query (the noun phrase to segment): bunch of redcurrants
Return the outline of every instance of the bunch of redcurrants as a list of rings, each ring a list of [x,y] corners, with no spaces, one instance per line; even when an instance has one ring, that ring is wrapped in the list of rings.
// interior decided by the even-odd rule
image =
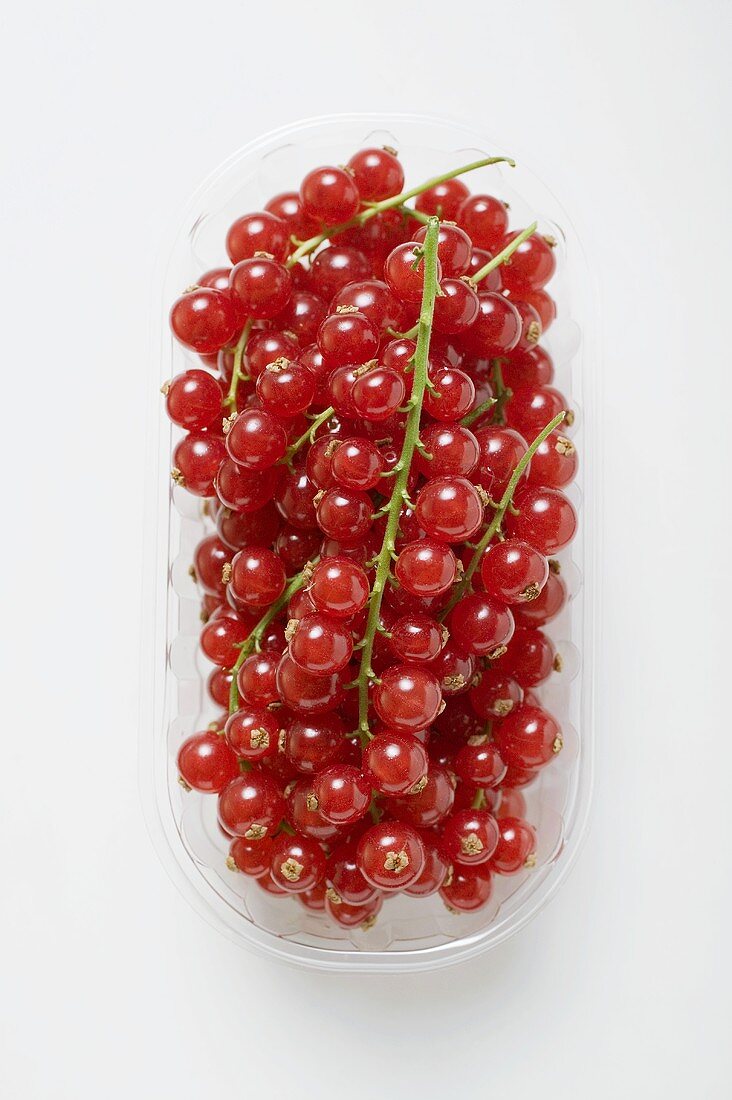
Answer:
[[[544,628],[567,602],[567,589],[555,556],[576,534],[576,511],[563,491],[577,473],[577,452],[562,428],[572,421],[564,397],[552,384],[555,367],[538,340],[555,318],[555,305],[545,288],[556,268],[554,242],[535,228],[509,233],[507,206],[488,194],[470,194],[460,174],[503,158],[488,158],[405,192],[403,169],[393,149],[358,151],[344,167],[321,167],[307,174],[298,192],[283,193],[231,225],[225,243],[231,265],[207,272],[173,304],[169,320],[176,339],[203,360],[164,385],[168,415],[185,432],[174,447],[172,478],[203,499],[211,531],[197,546],[192,571],[203,593],[201,649],[213,666],[207,691],[227,713],[179,747],[178,768],[183,786],[218,795],[218,821],[231,840],[228,867],[252,876],[270,895],[291,895],[345,927],[370,926],[388,894],[439,895],[453,911],[477,910],[489,902],[493,874],[511,875],[534,867],[536,839],[521,790],[561,751],[562,732],[535,692],[562,662]]]

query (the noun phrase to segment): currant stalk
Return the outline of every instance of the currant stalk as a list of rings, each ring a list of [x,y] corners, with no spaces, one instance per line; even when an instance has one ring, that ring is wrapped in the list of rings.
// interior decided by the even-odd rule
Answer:
[[[292,596],[308,582],[317,559],[305,565],[301,572],[295,575],[286,587],[282,594],[265,612],[241,646],[239,655],[231,670],[233,677],[230,689],[229,702],[229,714],[239,709],[239,695],[236,674],[246,659],[257,649],[268,626],[288,603]]]
[[[321,413],[316,417],[312,424],[294,443],[289,446],[285,455],[282,461],[289,465],[295,453],[304,445],[308,442],[312,443],[315,439],[315,434],[318,428],[335,414],[335,407],[329,406]]]
[[[475,547],[472,558],[454,592],[441,617],[444,618],[455,605],[462,599],[469,587],[473,576],[481,561],[483,554],[498,530],[509,507],[521,477],[528,466],[533,456],[544,441],[559,424],[565,419],[566,411],[562,411],[550,421],[534,440],[515,467],[502,498],[495,508],[494,516],[480,540]]]
[[[402,506],[407,496],[407,482],[414,451],[418,445],[421,413],[425,393],[428,383],[428,364],[434,304],[438,292],[437,269],[437,251],[439,228],[439,218],[430,217],[424,244],[424,286],[417,335],[417,345],[413,362],[413,387],[409,402],[403,446],[396,466],[393,490],[386,512],[387,520],[382,546],[376,561],[376,573],[371,592],[367,621],[362,646],[362,654],[358,680],[359,702],[359,731],[363,745],[370,739],[368,720],[368,691],[370,682],[375,678],[371,663],[374,641],[379,623],[379,615],[385,587],[390,573]]]
[[[505,163],[514,168],[516,163],[509,157],[491,157],[475,161],[432,178],[395,196],[370,204],[352,219],[346,223],[328,228],[321,233],[300,243],[285,263],[290,269],[303,257],[316,249],[329,238],[349,228],[362,226],[377,214],[386,210],[403,206],[408,200],[441,183],[479,168],[499,163]],[[408,210],[409,215],[413,215],[414,211]]]
[[[223,403],[228,406],[235,406],[237,390],[239,382],[245,378],[242,368],[242,363],[243,357],[252,328],[253,323],[252,319],[248,319],[244,326],[234,351],[232,377],[228,393]]]

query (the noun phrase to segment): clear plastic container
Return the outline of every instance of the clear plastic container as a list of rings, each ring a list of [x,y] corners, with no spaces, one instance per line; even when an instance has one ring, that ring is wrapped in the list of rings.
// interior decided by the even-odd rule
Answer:
[[[148,465],[149,479],[143,607],[140,762],[143,803],[149,830],[165,867],[185,897],[218,929],[236,942],[277,959],[321,969],[389,972],[435,968],[471,957],[497,945],[524,926],[554,895],[575,859],[586,827],[591,790],[593,745],[593,660],[599,609],[595,584],[598,507],[594,457],[596,445],[597,331],[592,283],[578,238],[561,205],[512,150],[499,149],[487,137],[452,122],[415,116],[345,115],[306,121],[273,132],[239,150],[215,171],[192,198],[161,262],[153,304],[154,352],[151,363]],[[563,658],[564,668],[541,687],[542,701],[562,722],[565,749],[525,791],[528,817],[539,837],[536,869],[514,877],[497,877],[489,907],[473,915],[449,913],[440,898],[414,899],[401,895],[388,900],[372,930],[346,932],[306,909],[294,898],[271,898],[246,876],[228,871],[225,862],[228,845],[216,822],[216,797],[185,793],[178,784],[175,758],[179,743],[217,713],[204,691],[209,666],[198,649],[200,599],[189,570],[195,545],[206,531],[200,500],[171,485],[168,474],[174,432],[160,407],[159,385],[197,360],[170,336],[167,319],[170,302],[203,271],[222,264],[227,226],[243,212],[259,209],[272,194],[295,188],[306,171],[320,163],[342,163],[360,146],[385,144],[398,148],[409,185],[482,157],[505,154],[517,159],[517,168],[496,164],[465,176],[471,190],[493,193],[510,203],[512,229],[538,220],[541,231],[557,238],[558,271],[550,286],[559,314],[543,342],[557,364],[556,385],[568,396],[576,417],[571,433],[580,454],[580,474],[568,493],[581,514],[579,534],[559,558],[573,599],[548,629]]]

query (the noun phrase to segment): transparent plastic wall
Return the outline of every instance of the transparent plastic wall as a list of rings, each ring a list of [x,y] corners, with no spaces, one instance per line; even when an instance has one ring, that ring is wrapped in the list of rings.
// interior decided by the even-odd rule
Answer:
[[[398,149],[409,185],[484,156],[516,154],[452,122],[421,117],[360,115],[315,119],[276,131],[241,149],[212,174],[192,199],[178,229],[164,250],[154,300],[150,393],[145,579],[143,592],[140,773],[144,810],[153,841],[168,871],[186,898],[218,929],[245,946],[293,963],[328,969],[392,971],[439,967],[493,947],[521,928],[554,894],[572,864],[586,826],[592,773],[594,635],[599,614],[595,574],[598,504],[593,448],[598,336],[591,280],[579,240],[557,199],[523,164],[487,166],[464,177],[472,191],[493,193],[510,204],[511,228],[522,228],[536,218],[541,231],[557,238],[557,272],[549,287],[559,314],[542,343],[555,359],[556,385],[567,397],[576,419],[568,429],[579,451],[580,471],[568,494],[580,513],[579,534],[558,557],[572,598],[559,617],[546,628],[562,657],[563,668],[538,689],[542,702],[561,722],[565,748],[525,791],[528,818],[538,831],[537,867],[514,877],[496,876],[489,906],[473,915],[450,913],[438,895],[423,900],[402,895],[387,900],[372,930],[341,930],[294,899],[269,896],[248,877],[226,869],[227,841],[216,823],[216,797],[185,792],[177,782],[176,753],[183,739],[204,726],[219,712],[204,688],[211,666],[198,649],[200,597],[189,571],[196,543],[214,527],[203,515],[201,500],[170,484],[170,455],[176,436],[161,407],[160,384],[198,360],[173,340],[166,321],[170,304],[201,272],[226,262],[224,239],[229,224],[242,213],[259,209],[276,192],[296,189],[304,173],[318,164],[343,163],[359,146],[387,144]]]

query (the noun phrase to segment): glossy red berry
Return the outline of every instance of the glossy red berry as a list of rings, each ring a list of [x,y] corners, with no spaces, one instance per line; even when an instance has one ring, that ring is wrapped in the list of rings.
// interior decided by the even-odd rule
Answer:
[[[237,758],[219,732],[206,731],[194,734],[185,740],[178,751],[177,764],[180,777],[189,788],[204,792],[221,792],[239,773]]]
[[[393,369],[377,366],[358,376],[355,380],[352,392],[352,403],[357,416],[372,422],[381,422],[387,420],[395,414],[404,401],[406,390],[403,376]]]
[[[389,632],[391,636],[389,640],[390,646],[397,658],[408,663],[413,662],[433,661],[441,651],[445,638],[444,630],[436,620],[425,615],[415,613],[400,617],[390,627]]]
[[[316,774],[313,783],[313,789],[318,805],[318,811],[325,820],[338,825],[352,824],[364,817],[368,810],[371,799],[371,787],[365,776],[355,766],[344,764],[335,764]]]
[[[230,277],[231,293],[247,316],[258,319],[267,319],[275,317],[283,310],[290,298],[292,291],[291,277],[285,267],[275,259],[263,255],[240,261],[232,270]]]
[[[471,239],[465,231],[455,224],[443,222],[439,226],[438,243],[438,257],[441,265],[443,278],[456,278],[462,275],[468,270],[472,249]],[[423,246],[427,233],[427,226],[423,226],[415,235],[414,240]]]
[[[304,211],[311,217],[329,227],[349,221],[357,213],[360,203],[359,191],[353,177],[344,169],[332,166],[313,169],[303,179],[300,190],[300,195]]]
[[[310,776],[341,759],[345,751],[348,729],[339,715],[327,713],[307,718],[296,718],[289,723],[285,733],[284,748],[287,757],[299,772]]]
[[[535,290],[543,288],[553,275],[556,269],[556,259],[554,255],[554,241],[535,232],[520,245],[503,266],[502,275],[504,285],[512,291]],[[502,244],[502,248],[518,236],[518,231],[506,235]]]
[[[378,349],[379,338],[377,330],[365,315],[357,311],[345,311],[331,314],[324,319],[318,331],[317,340],[325,367],[332,369],[347,364],[363,365],[373,359]]]
[[[228,293],[208,287],[196,287],[176,300],[170,311],[170,325],[175,336],[183,345],[201,354],[211,354],[217,352],[235,338],[238,328],[239,314],[236,306]]]
[[[507,415],[509,424],[519,432],[528,440],[532,440],[560,413],[568,407],[566,399],[561,392],[551,386],[523,386],[515,389],[508,405]]]
[[[471,809],[457,810],[442,824],[441,847],[449,859],[454,863],[469,865],[485,863],[490,860],[496,849],[499,837],[499,829],[496,819],[488,811]]]
[[[226,454],[223,439],[219,436],[209,432],[190,432],[177,444],[173,452],[173,464],[171,476],[176,485],[183,487],[189,492],[197,496],[210,497],[215,495],[214,482],[220,465]]]
[[[265,409],[274,416],[284,419],[294,417],[308,408],[313,400],[316,387],[315,378],[308,368],[285,359],[279,359],[268,365],[259,376],[256,385],[257,396]]]
[[[384,267],[384,279],[391,290],[402,302],[421,304],[424,286],[424,269],[423,246],[414,240],[399,245],[388,255]],[[439,282],[442,277],[442,269],[438,259],[437,266],[437,278]]]
[[[253,257],[258,253],[268,253],[281,262],[286,258],[290,248],[290,230],[283,219],[268,211],[246,214],[234,222],[228,231],[226,239],[226,250],[233,265]]]
[[[437,215],[442,221],[457,221],[458,210],[469,194],[469,190],[466,184],[458,178],[453,178],[442,182],[424,191],[418,195],[415,201],[415,206],[418,211],[430,215]]]
[[[523,688],[536,687],[550,676],[557,660],[554,644],[540,629],[520,627],[515,632],[506,652],[498,661],[496,666],[503,673],[516,679]]]
[[[226,738],[233,751],[239,756],[253,762],[275,757],[278,751],[279,725],[276,714],[264,708],[245,705],[231,715],[226,724]]]
[[[431,374],[432,388],[425,393],[424,407],[429,414],[437,420],[445,422],[455,422],[472,410],[475,398],[475,387],[471,378],[458,368],[445,368]]]
[[[429,727],[437,715],[442,699],[439,683],[433,673],[418,665],[403,664],[391,666],[382,675],[380,681],[373,689],[373,702],[378,715],[388,728],[400,732],[412,733]]]
[[[383,898],[378,894],[369,901],[360,905],[352,905],[344,901],[335,901],[326,894],[325,910],[328,917],[336,923],[345,928],[359,928],[366,933],[372,928],[383,903]]]
[[[513,501],[516,512],[507,513],[505,519],[505,531],[509,537],[526,541],[542,554],[548,556],[557,553],[571,542],[577,530],[577,515],[571,502],[560,490],[544,487],[526,486],[517,490]]]
[[[540,346],[536,346],[526,351],[512,350],[506,358],[502,365],[502,372],[505,385],[511,389],[516,390],[523,386],[541,386],[551,384],[554,378],[554,366],[552,358],[545,349]]]
[[[506,717],[498,726],[495,733],[495,743],[505,763],[511,767],[522,769],[536,769],[546,764],[561,751],[563,744],[560,727],[552,715],[540,707],[523,704]],[[511,786],[518,785],[512,781]]]
[[[473,593],[460,600],[448,615],[447,624],[453,643],[464,652],[480,656],[489,656],[508,643],[514,631],[514,622],[511,613],[507,607],[485,594]]]
[[[492,891],[492,876],[491,871],[487,864],[470,867],[455,865],[452,876],[448,877],[439,892],[441,897],[449,908],[458,912],[472,912],[484,907],[490,899]]]
[[[420,491],[416,502],[415,515],[420,526],[430,537],[443,542],[454,543],[466,541],[474,535],[482,523],[484,506],[475,486],[463,477],[436,477],[427,482]]]
[[[283,816],[285,805],[276,783],[263,769],[254,769],[235,779],[224,788],[219,797],[218,814],[221,825],[231,835],[244,837],[251,840],[258,840],[271,833]]]
[[[516,708],[523,700],[523,691],[519,683],[509,675],[495,668],[489,668],[482,671],[479,681],[470,688],[469,697],[471,705],[478,716],[487,721],[504,718]]]
[[[434,331],[443,335],[458,335],[467,331],[478,317],[480,306],[477,292],[466,282],[462,279],[443,278],[440,284],[441,294],[435,300],[433,320]]]
[[[478,429],[475,433],[480,449],[477,477],[480,483],[494,500],[499,501],[505,491],[514,470],[528,449],[526,441],[518,432],[506,427],[490,426]]]
[[[268,606],[278,599],[284,590],[286,583],[285,569],[280,559],[273,551],[263,547],[250,546],[239,552],[232,560],[231,575],[231,589],[237,600],[251,608],[262,608]]]
[[[294,290],[291,295],[286,305],[277,318],[277,323],[280,328],[293,334],[300,346],[307,346],[315,341],[319,328],[327,313],[327,306],[321,297],[307,290]]]
[[[223,597],[226,586],[222,578],[223,566],[231,562],[233,552],[215,535],[209,535],[200,541],[196,547],[194,554],[193,568],[195,579],[205,592]]]
[[[487,547],[481,562],[481,577],[486,593],[504,604],[516,604],[530,602],[538,597],[548,578],[549,570],[547,559],[529,544],[515,539],[508,539]]]
[[[289,643],[289,653],[292,658],[302,669],[316,676],[325,676],[340,671],[349,663],[353,650],[353,643],[350,629],[340,621],[321,612],[317,611],[300,619],[295,627]]]
[[[364,491],[368,491],[382,484],[380,475],[385,471],[386,462],[379,448],[366,437],[352,437],[336,443],[332,454],[331,465],[332,477],[341,486]]]
[[[516,817],[502,816],[499,820],[499,841],[491,862],[492,869],[503,875],[517,874],[526,869],[532,869],[536,863],[536,833],[533,827],[526,821]]]
[[[276,685],[276,671],[279,655],[275,652],[263,652],[253,654],[244,660],[237,673],[237,685],[241,701],[250,705],[264,707],[279,700],[279,696]]]
[[[508,227],[508,210],[506,204],[490,195],[478,194],[467,197],[460,205],[456,214],[456,220],[469,236],[474,246],[494,252],[499,250],[503,245],[503,239]]]
[[[378,331],[387,327],[398,328],[403,317],[404,307],[397,300],[384,282],[374,279],[366,279],[357,281],[350,281],[335,294],[331,303],[331,312],[337,312],[339,307],[355,307],[365,316]],[[382,365],[393,365],[386,362],[382,355]]]
[[[424,747],[414,736],[388,732],[379,734],[369,742],[363,753],[363,770],[372,787],[384,794],[391,795],[407,794],[424,785],[428,769],[428,756]]]
[[[336,709],[343,700],[344,692],[342,674],[336,673],[322,677],[316,677],[300,668],[286,652],[282,657],[277,669],[276,682],[281,701],[296,713],[307,717],[327,713]]]
[[[404,171],[400,162],[392,152],[383,148],[366,148],[355,153],[350,159],[347,166],[351,172],[361,198],[365,202],[377,202],[400,194],[404,185]]]
[[[417,597],[435,597],[447,592],[454,582],[457,574],[457,564],[455,556],[450,547],[441,543],[425,539],[417,542],[412,542],[402,548],[394,569],[397,579],[406,591]]]
[[[359,249],[331,243],[328,247],[323,248],[313,259],[309,275],[309,289],[328,303],[344,288],[352,283],[367,279],[371,274],[371,266],[366,256]],[[339,302],[334,302],[330,307],[334,312]]]
[[[270,873],[274,883],[289,893],[299,893],[312,889],[324,876],[326,864],[326,857],[319,843],[315,840],[306,836],[283,833],[274,839],[271,855]]]
[[[317,522],[323,532],[329,537],[345,542],[357,542],[365,538],[371,527],[374,509],[371,499],[366,493],[339,486],[325,491],[317,506]]]
[[[452,810],[455,793],[455,783],[447,769],[438,763],[431,761],[427,773],[427,782],[420,790],[390,800],[389,805],[393,816],[406,821],[418,828],[430,828],[442,822]]]
[[[212,616],[202,629],[200,637],[201,650],[208,659],[223,668],[231,668],[239,655],[239,644],[245,640],[250,631],[250,625],[239,617],[233,610],[224,609]]]
[[[245,409],[238,415],[226,434],[226,448],[231,458],[239,465],[249,470],[258,471],[267,469],[281,460],[287,450],[287,435],[283,426],[271,413],[262,409]]]
[[[391,821],[373,825],[361,836],[357,846],[357,860],[359,868],[367,881],[380,890],[391,891],[403,889],[419,878],[425,864],[425,850],[419,833],[405,822]]]
[[[207,428],[222,419],[222,393],[220,385],[213,376],[202,370],[192,369],[176,376],[164,388],[166,399],[166,410],[171,420],[178,425],[188,430],[198,430]]]
[[[329,889],[329,897],[335,905],[344,902],[350,905],[362,905],[373,899],[377,894],[376,888],[364,878],[357,861],[355,840],[340,844],[335,848],[328,860],[325,874]]]
[[[334,617],[351,618],[365,607],[370,591],[368,578],[363,568],[355,562],[343,557],[333,557],[322,560],[316,565],[311,578],[309,594],[316,607]]]
[[[521,317],[515,306],[500,294],[493,292],[479,293],[479,313],[473,324],[462,336],[461,342],[464,349],[474,355],[489,359],[502,356],[515,347],[521,335]]]
[[[578,466],[577,451],[572,441],[556,429],[541,443],[532,458],[527,476],[527,482],[531,485],[562,489],[572,482],[576,475]]]
[[[421,431],[421,437],[424,448],[429,458],[423,457],[419,452],[415,456],[416,464],[419,471],[428,477],[458,476],[470,477],[478,464],[480,453],[480,448],[476,437],[470,429],[458,424],[437,423],[430,425]]]
[[[271,837],[265,836],[258,840],[248,840],[243,837],[235,837],[231,842],[227,864],[231,870],[237,870],[256,878],[269,873],[273,843]]]
[[[451,865],[444,855],[439,845],[437,838],[428,832],[422,832],[420,835],[425,852],[425,860],[423,869],[418,878],[405,887],[405,894],[416,897],[427,897],[437,892],[447,879],[451,869]]]
[[[566,584],[562,576],[556,570],[558,563],[554,563],[554,570],[550,564],[549,576],[546,583],[539,596],[529,603],[514,606],[514,616],[517,626],[533,626],[540,627],[556,618],[568,601],[568,592]]]
[[[469,783],[481,788],[491,788],[496,786],[502,781],[506,774],[506,767],[495,745],[489,742],[487,736],[483,738],[472,739],[459,750],[454,761],[455,774],[464,782]]]

